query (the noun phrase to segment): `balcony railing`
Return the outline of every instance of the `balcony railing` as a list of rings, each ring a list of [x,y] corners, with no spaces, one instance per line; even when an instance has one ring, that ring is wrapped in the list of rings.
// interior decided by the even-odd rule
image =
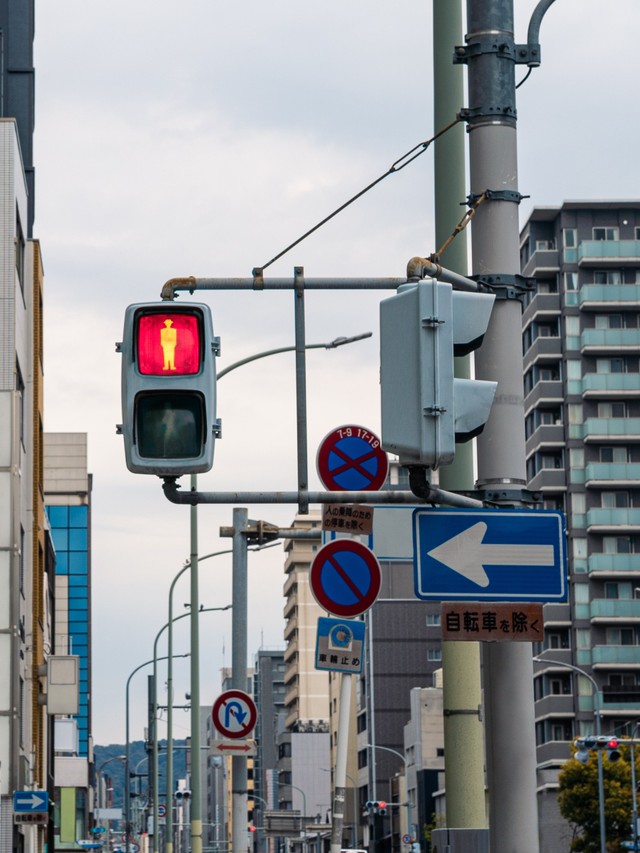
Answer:
[[[578,264],[583,266],[591,264],[601,265],[609,260],[617,266],[627,264],[631,265],[640,264],[640,240],[591,240],[580,243],[578,250]]]
[[[611,443],[636,441],[640,440],[640,417],[620,418],[594,418],[586,418],[583,424],[570,424],[569,429],[569,438],[581,438],[586,442],[602,442]]]
[[[596,572],[610,574],[635,572],[640,575],[640,555],[636,554],[617,554],[591,553],[588,558],[588,570],[590,574]]]
[[[585,483],[587,487],[595,487],[600,488],[607,486],[619,484],[627,487],[640,485],[640,463],[612,463],[596,462],[594,463],[588,463],[585,468]]]
[[[631,328],[613,329],[602,329],[590,328],[582,330],[581,337],[581,352],[586,353],[615,351],[622,352],[627,350],[637,352],[640,347],[640,330]]]
[[[599,528],[603,530],[611,529],[617,532],[622,529],[631,529],[640,527],[640,509],[636,508],[594,508],[587,511],[587,529],[589,532],[593,528]]]
[[[588,373],[583,376],[582,383],[582,393],[584,397],[594,397],[610,395],[623,396],[640,396],[640,373]]]
[[[609,311],[617,308],[632,307],[640,301],[640,284],[614,285],[587,284],[581,287],[579,293],[579,306],[585,310],[599,310],[605,308]]]
[[[640,646],[628,645],[605,645],[601,646],[594,646],[591,652],[592,663],[593,667],[609,667],[613,666],[617,668],[622,667],[640,666]]]
[[[592,622],[610,622],[618,620],[623,620],[626,622],[631,622],[640,621],[640,600],[634,599],[595,599],[590,602],[590,618]]]

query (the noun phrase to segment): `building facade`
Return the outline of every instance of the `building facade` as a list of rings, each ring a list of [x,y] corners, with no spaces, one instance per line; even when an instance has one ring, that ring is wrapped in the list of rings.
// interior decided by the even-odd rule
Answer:
[[[38,242],[28,240],[28,196],[16,120],[0,118],[0,158],[2,165],[0,228],[0,467],[0,849],[13,851],[32,850],[43,844],[52,827],[51,820],[33,826],[14,822],[13,792],[34,789],[52,792],[51,727],[43,701],[46,687],[42,672],[51,638],[52,553],[46,530],[43,499],[42,390],[42,264]]]
[[[535,208],[521,232],[521,271],[536,278],[536,287],[528,299],[523,314],[524,378],[528,488],[541,492],[546,507],[564,510],[567,519],[570,578],[569,604],[545,606],[545,641],[537,653],[549,662],[536,664],[535,688],[542,842],[561,831],[554,805],[558,771],[569,754],[569,742],[575,737],[593,733],[596,702],[600,699],[602,734],[632,735],[640,721],[640,561],[640,277],[640,202],[566,202],[559,207]]]
[[[55,552],[55,601],[52,652],[58,657],[70,656],[77,660],[78,682],[77,713],[55,717],[55,759],[56,819],[55,836],[57,849],[75,849],[77,839],[86,838],[91,825],[94,802],[92,773],[93,759],[93,745],[91,721],[91,477],[88,472],[87,453],[87,436],[83,433],[45,433],[44,480],[46,508]]]

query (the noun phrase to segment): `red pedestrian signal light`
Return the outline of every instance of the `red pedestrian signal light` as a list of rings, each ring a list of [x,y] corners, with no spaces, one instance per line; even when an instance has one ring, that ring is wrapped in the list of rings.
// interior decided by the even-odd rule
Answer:
[[[215,358],[219,350],[219,340],[213,336],[213,326],[209,306],[199,303],[161,303],[130,304],[125,313],[123,340],[116,348],[122,353],[122,396],[123,422],[119,429],[124,436],[126,465],[132,472],[154,474],[164,477],[209,471],[213,464],[214,439],[220,435],[220,425],[216,417],[216,377]]]
[[[202,335],[197,315],[180,312],[154,312],[141,315],[138,319],[136,347],[138,368],[141,374],[162,376],[175,375],[191,375],[199,373],[201,361],[201,339]]]

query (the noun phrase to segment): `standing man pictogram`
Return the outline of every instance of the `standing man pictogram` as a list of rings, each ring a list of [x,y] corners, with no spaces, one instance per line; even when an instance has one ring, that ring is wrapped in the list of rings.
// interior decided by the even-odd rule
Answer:
[[[173,321],[167,318],[164,322],[165,328],[160,329],[160,341],[164,356],[163,370],[175,370],[175,353],[177,342],[177,330],[173,327]]]

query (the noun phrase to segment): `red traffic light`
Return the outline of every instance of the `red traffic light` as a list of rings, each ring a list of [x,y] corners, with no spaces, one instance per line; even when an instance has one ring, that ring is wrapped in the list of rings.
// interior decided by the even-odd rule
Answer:
[[[385,801],[378,801],[377,805],[378,807],[383,809],[386,808],[387,804],[387,802]]]
[[[619,745],[619,742],[617,738],[613,738],[609,740],[608,739],[607,746],[609,749],[617,749]]]
[[[249,831],[253,833],[254,832],[256,832],[256,827],[252,824],[250,824],[249,827]]]
[[[139,316],[137,323],[136,342],[138,370],[144,375],[191,375],[199,373],[201,361],[201,334],[198,315],[194,313],[180,312],[162,312],[144,313]]]

